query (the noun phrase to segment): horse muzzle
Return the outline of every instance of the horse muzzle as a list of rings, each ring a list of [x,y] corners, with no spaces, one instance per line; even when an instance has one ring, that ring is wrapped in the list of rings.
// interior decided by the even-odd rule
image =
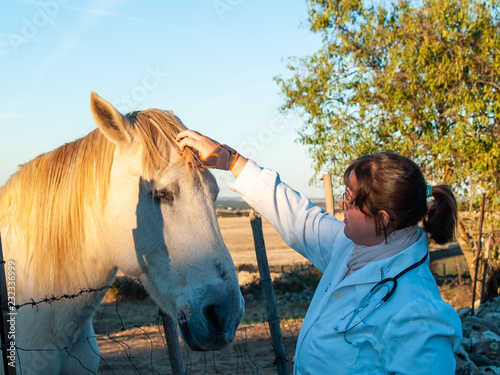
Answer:
[[[194,304],[187,305],[181,309],[178,315],[178,323],[180,332],[184,342],[191,350],[198,351],[209,351],[222,349],[228,345],[233,341],[238,326],[242,319],[244,310],[243,306],[244,302],[242,297],[238,290],[239,296],[211,301],[203,304],[199,307]]]

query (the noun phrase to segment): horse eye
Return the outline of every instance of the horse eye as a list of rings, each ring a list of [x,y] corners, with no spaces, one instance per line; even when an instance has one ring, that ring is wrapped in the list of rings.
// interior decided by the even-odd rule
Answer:
[[[162,203],[165,203],[170,204],[173,202],[174,198],[174,194],[171,192],[167,190],[161,190],[159,191],[155,191],[154,196],[154,198],[158,200]]]

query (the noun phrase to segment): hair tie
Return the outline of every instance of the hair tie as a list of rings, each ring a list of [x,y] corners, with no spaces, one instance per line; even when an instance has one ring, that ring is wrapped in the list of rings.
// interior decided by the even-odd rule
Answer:
[[[426,198],[432,197],[432,187],[431,185],[427,185],[426,188]]]

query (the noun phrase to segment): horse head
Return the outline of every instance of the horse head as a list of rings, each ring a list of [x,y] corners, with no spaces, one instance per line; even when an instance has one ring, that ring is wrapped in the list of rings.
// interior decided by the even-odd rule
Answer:
[[[177,317],[181,333],[186,344],[193,350],[213,350],[222,348],[232,341],[243,314],[243,300],[239,287],[234,264],[221,236],[215,211],[215,202],[218,192],[216,181],[209,171],[198,167],[196,156],[189,149],[181,156],[173,137],[185,128],[182,123],[172,112],[154,109],[122,115],[109,103],[92,92],[91,99],[91,110],[99,129],[115,146],[102,225],[102,240],[114,265],[128,275],[140,278],[149,294],[164,312],[173,317]]]

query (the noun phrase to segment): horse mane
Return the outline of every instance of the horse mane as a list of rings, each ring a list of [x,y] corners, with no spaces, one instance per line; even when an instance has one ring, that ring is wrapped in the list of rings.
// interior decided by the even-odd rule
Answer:
[[[89,220],[93,220],[93,227],[98,228],[106,202],[115,147],[98,128],[86,136],[40,156],[21,166],[0,190],[0,227],[6,235],[12,230],[26,247],[26,266],[32,265],[36,282],[40,283],[50,273],[52,281],[56,285],[71,276],[72,265],[79,257],[84,258],[85,230]],[[171,112],[155,109],[145,111],[133,112],[125,116],[135,131],[135,136],[143,147],[143,157],[142,164],[145,175],[152,176],[165,168],[169,163],[169,150],[176,146],[174,138],[181,131],[186,129],[180,120]],[[182,154],[184,160],[193,166],[197,166],[196,155],[190,150]]]
[[[168,111],[157,109],[148,109],[148,110],[132,112],[125,116],[135,130],[143,148],[143,156],[142,165],[145,175],[150,179],[154,179],[156,173],[163,171],[169,163],[169,153],[172,148],[176,149],[177,145],[175,139],[178,133],[186,129],[182,122],[172,111]],[[183,158],[194,168],[199,166],[199,160],[191,148],[186,148],[183,154]]]

